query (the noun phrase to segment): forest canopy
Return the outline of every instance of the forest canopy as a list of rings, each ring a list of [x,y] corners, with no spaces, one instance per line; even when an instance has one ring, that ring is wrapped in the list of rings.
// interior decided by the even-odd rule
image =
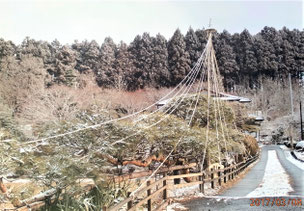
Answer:
[[[70,86],[84,86],[86,82],[82,80],[82,76],[88,74],[92,75],[100,87],[113,88],[132,91],[143,88],[150,87],[157,88],[174,86],[182,80],[196,62],[206,43],[206,32],[202,29],[194,31],[191,27],[184,36],[178,28],[169,40],[160,34],[152,36],[145,32],[141,35],[137,35],[129,45],[122,41],[117,44],[108,36],[101,45],[94,41],[85,40],[81,42],[77,41],[71,44],[62,45],[57,39],[50,43],[45,41],[39,41],[26,37],[19,46],[10,41],[0,39],[0,74],[1,80],[9,81],[10,77],[17,79],[11,86],[29,86],[28,81],[24,82],[24,76],[30,80],[31,85],[48,87],[57,84],[62,84]],[[220,33],[216,33],[214,37],[214,45],[220,71],[224,79],[225,89],[232,89],[236,84],[252,88],[259,87],[259,78],[264,77],[284,81],[289,73],[295,78],[299,78],[304,70],[304,31],[290,30],[284,27],[280,30],[270,27],[264,27],[257,35],[251,35],[247,29],[240,33],[231,34],[225,30]]]

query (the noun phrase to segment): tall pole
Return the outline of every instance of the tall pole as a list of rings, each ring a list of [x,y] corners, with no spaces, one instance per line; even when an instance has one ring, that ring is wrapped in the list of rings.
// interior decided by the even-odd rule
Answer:
[[[291,113],[291,114],[293,118],[294,113],[293,98],[292,85],[291,80],[291,76],[289,72],[289,80],[290,94]]]
[[[300,102],[300,117],[301,131],[301,140],[304,140],[303,126],[302,115],[302,108],[301,99]]]

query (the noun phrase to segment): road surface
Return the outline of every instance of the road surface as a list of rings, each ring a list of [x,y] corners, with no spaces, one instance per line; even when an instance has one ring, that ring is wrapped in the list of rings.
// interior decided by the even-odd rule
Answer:
[[[278,146],[270,145],[262,147],[261,157],[257,164],[249,170],[245,177],[232,187],[218,196],[193,200],[183,205],[191,210],[260,210],[304,210],[304,171],[299,168],[288,160],[286,158],[284,151]],[[281,196],[271,197],[255,197],[256,201],[252,201],[251,198],[246,196],[253,191],[262,183],[265,170],[268,159],[268,150],[274,150],[277,152],[277,156],[283,168],[289,176],[291,185],[293,189],[293,191],[289,193],[289,196],[279,197]]]

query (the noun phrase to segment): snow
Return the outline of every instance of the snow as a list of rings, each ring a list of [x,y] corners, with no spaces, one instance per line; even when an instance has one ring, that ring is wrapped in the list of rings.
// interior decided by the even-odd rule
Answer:
[[[294,151],[295,154],[297,158],[304,161],[304,152],[302,151]],[[304,163],[302,162],[303,167],[304,165]]]
[[[176,189],[171,192],[172,195],[170,196],[175,197],[179,197],[186,196],[190,194],[193,194],[191,195],[198,193],[199,189],[199,186],[197,185],[193,185],[195,186],[192,186]]]
[[[296,147],[303,148],[304,148],[304,141],[301,141],[297,143],[296,146]]]
[[[168,205],[166,210],[169,211],[175,211],[175,209],[182,210],[189,210],[181,204],[179,203],[174,203],[170,205]]]
[[[284,150],[284,154],[285,154],[287,160],[288,160],[299,168],[303,170],[304,170],[304,163],[298,160],[297,160],[291,155],[290,151],[289,147],[288,149],[285,145],[279,146],[282,147],[280,148]],[[298,153],[295,154],[298,156]]]
[[[293,191],[293,190],[289,182],[289,178],[286,172],[279,161],[275,150],[269,150],[268,153],[268,160],[266,165],[265,172],[262,183],[253,191],[246,196],[248,196],[252,197],[269,196],[284,196],[289,195],[289,192]]]
[[[190,195],[191,195],[195,197],[203,197],[217,194],[220,189],[220,187],[215,187],[213,190],[211,187],[211,183],[205,183],[204,190],[205,193],[200,193],[199,189],[199,185],[195,185],[187,187],[176,189],[170,191],[170,197],[177,198],[181,198],[186,197]]]

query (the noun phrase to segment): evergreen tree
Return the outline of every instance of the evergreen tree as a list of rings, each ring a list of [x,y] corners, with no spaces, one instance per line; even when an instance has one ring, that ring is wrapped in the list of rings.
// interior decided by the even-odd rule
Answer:
[[[179,29],[177,29],[172,37],[169,41],[168,48],[169,68],[171,75],[171,85],[175,85],[179,83],[191,69],[190,66],[191,63],[189,54],[186,50],[186,44],[184,40],[184,38]]]
[[[116,55],[116,59],[114,65],[115,74],[113,75],[116,76],[110,80],[112,81],[114,87],[120,90],[123,89],[132,89],[133,78],[131,74],[133,72],[132,69],[134,69],[133,62],[132,64],[130,53],[129,53],[127,44],[121,41],[117,48]]]
[[[199,29],[195,31],[196,36],[198,40],[198,47],[201,52],[202,52],[205,47],[205,46],[207,42],[207,34],[205,30],[206,29]]]
[[[254,46],[254,39],[246,29],[245,29],[238,37],[236,49],[237,49],[237,59],[240,69],[241,79],[246,87],[253,87],[257,85],[258,74],[257,63],[256,54]]]
[[[42,59],[45,65],[47,65],[53,62],[52,58],[51,45],[48,43],[44,41],[36,41],[33,39],[28,38],[30,37],[26,37],[18,48],[17,54],[17,58],[21,59],[22,56],[27,55],[27,56],[31,55]]]
[[[76,52],[77,50],[77,63],[76,68],[79,72],[84,73],[93,72],[97,70],[100,54],[100,49],[98,43],[94,40],[93,39],[90,43],[86,40],[80,43],[79,44],[76,40],[72,46],[72,47]]]
[[[216,55],[219,67],[220,72],[224,77],[224,86],[228,89],[232,89],[235,84],[239,84],[239,67],[236,61],[236,56],[234,52],[232,47],[226,43],[225,39],[218,41],[218,45],[216,51]]]
[[[16,53],[16,48],[17,48],[13,42],[11,41],[5,41],[4,39],[0,38],[0,60],[5,57],[12,56]]]
[[[107,37],[102,45],[100,51],[100,55],[99,62],[98,66],[95,71],[96,76],[96,80],[99,86],[106,87],[113,87],[114,83],[113,79],[118,77],[117,76],[114,70],[114,66],[116,49],[116,45],[112,39],[113,38]]]
[[[141,36],[137,35],[131,44],[130,43],[129,52],[130,50],[132,60],[135,68],[133,70],[133,86],[135,86],[131,89],[145,88],[143,87],[148,86],[154,83],[154,81],[152,81],[152,75],[151,70],[152,66],[152,62],[154,51],[153,53],[152,39],[148,33],[145,33]]]
[[[52,78],[52,82],[48,85],[51,85],[53,82],[70,86],[75,85],[76,82],[77,72],[75,68],[76,64],[76,54],[70,47],[65,45],[56,53],[55,58],[55,62],[53,66],[49,67],[48,72],[51,74]]]
[[[191,67],[193,67],[197,61],[202,51],[201,49],[201,45],[199,42],[199,40],[193,29],[190,27],[188,31],[185,36],[186,47],[186,51],[189,53],[191,62]]]
[[[167,41],[165,37],[159,34],[157,34],[155,38],[154,37],[152,41],[153,49],[153,55],[152,66],[150,72],[150,77],[153,82],[152,86],[155,87],[169,86],[170,84],[170,74],[168,64],[168,56],[167,45]]]

